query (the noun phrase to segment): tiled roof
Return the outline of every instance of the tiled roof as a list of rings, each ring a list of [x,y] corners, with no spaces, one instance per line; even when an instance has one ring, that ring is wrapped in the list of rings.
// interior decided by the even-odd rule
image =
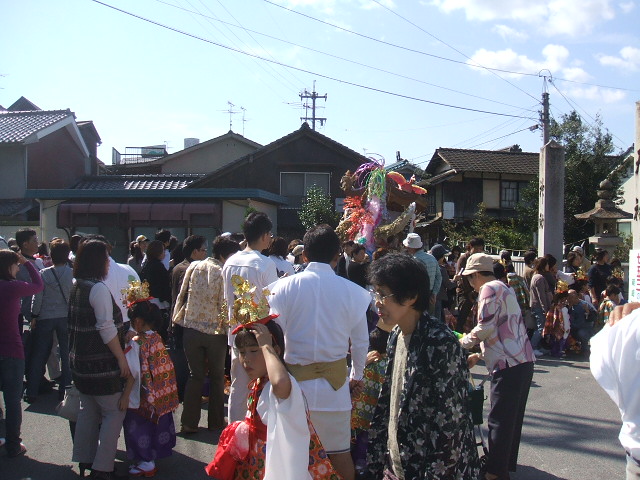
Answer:
[[[460,172],[472,171],[479,172],[506,173],[535,175],[538,171],[539,167],[539,153],[499,151],[475,150],[446,148],[438,148],[435,153],[434,157],[438,156],[450,165],[450,167]]]
[[[68,110],[57,110],[55,111],[0,111],[0,143],[14,143],[21,142],[31,135],[64,119],[70,116],[73,118],[73,113]]]
[[[34,207],[34,200],[29,199],[20,198],[22,199],[0,199],[0,217],[10,217],[24,213]]]
[[[184,188],[193,182],[203,177],[205,174],[158,174],[156,175],[102,175],[85,177],[76,184],[73,188],[75,190],[178,190]]]

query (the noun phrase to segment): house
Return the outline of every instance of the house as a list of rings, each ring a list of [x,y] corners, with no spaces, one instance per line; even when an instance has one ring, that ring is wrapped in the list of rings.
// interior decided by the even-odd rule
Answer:
[[[184,149],[172,154],[167,154],[165,145],[152,147],[128,147],[123,155],[114,148],[112,154],[112,165],[107,168],[111,173],[120,174],[205,174],[217,170],[228,163],[254,151],[263,146],[233,132],[229,131],[228,133],[201,143],[196,138],[186,138]]]
[[[427,227],[426,235],[435,238],[441,238],[439,220],[444,219],[459,223],[470,221],[478,210],[478,204],[484,203],[487,214],[500,219],[513,218],[516,214],[515,207],[520,202],[523,189],[537,176],[539,168],[539,153],[522,152],[518,145],[506,149],[496,151],[447,148],[437,148],[424,172],[431,176],[418,184],[428,189],[426,219],[423,225]]]
[[[210,173],[189,185],[186,189],[193,190],[203,188],[222,188],[229,186],[245,189],[260,189],[286,199],[286,204],[278,206],[276,219],[278,234],[287,238],[300,237],[304,232],[298,218],[298,213],[307,190],[312,186],[319,186],[329,195],[339,211],[343,198],[343,193],[340,187],[340,180],[347,170],[355,171],[362,163],[369,161],[366,157],[320,133],[311,129],[306,122],[299,129]]]
[[[152,237],[157,228],[168,228],[180,239],[192,234],[201,234],[210,239],[225,231],[239,231],[248,207],[265,212],[274,220],[274,232],[287,237],[300,236],[303,232],[297,214],[306,190],[313,185],[321,186],[339,204],[341,193],[339,182],[345,171],[357,169],[367,158],[309,128],[305,123],[299,130],[223,165],[210,173],[169,173],[89,175],[81,178],[69,188],[29,189],[26,196],[38,200],[46,213],[42,223],[66,230],[70,233],[102,233],[114,243],[114,258],[124,260],[130,240],[141,234]],[[204,142],[198,156],[191,157],[198,167],[198,158],[208,158],[207,149],[217,149],[216,142]],[[150,161],[170,163],[170,156]],[[180,151],[171,156],[185,158]],[[240,141],[234,137],[227,136],[225,140]],[[189,171],[194,165],[185,165],[184,169]]]
[[[100,138],[92,122],[88,121],[80,122],[76,121],[75,114],[69,110],[43,110],[22,96],[7,109],[0,109],[0,220],[2,224],[0,234],[6,237],[13,236],[18,228],[25,226],[38,227],[41,211],[36,200],[27,195],[27,191],[33,189],[65,189],[70,187],[82,177],[97,172],[98,164],[96,153]]]

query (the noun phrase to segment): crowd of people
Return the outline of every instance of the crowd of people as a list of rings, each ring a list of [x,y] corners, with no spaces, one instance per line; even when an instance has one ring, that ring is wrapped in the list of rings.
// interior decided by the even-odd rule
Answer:
[[[210,252],[207,238],[192,234],[179,243],[167,229],[158,231],[153,241],[140,234],[131,244],[127,264],[118,264],[111,256],[111,244],[99,234],[40,244],[35,230],[21,229],[0,254],[0,383],[4,396],[6,425],[4,442],[9,458],[27,453],[20,435],[22,400],[32,404],[57,385],[60,401],[77,389],[79,409],[70,426],[73,442],[72,458],[83,477],[88,470],[93,479],[121,478],[114,469],[118,437],[124,432],[130,475],[152,477],[158,470],[157,460],[170,456],[178,432],[187,437],[200,431],[202,399],[206,397],[207,430],[222,432],[215,457],[206,472],[218,480],[244,478],[408,479],[507,479],[516,468],[523,420],[536,357],[589,352],[590,338],[607,324],[616,306],[623,303],[621,270],[606,251],[597,251],[592,265],[578,246],[568,253],[564,270],[553,256],[526,252],[524,273],[519,276],[507,250],[497,260],[485,253],[482,238],[471,238],[465,252],[436,243],[427,251],[420,235],[412,232],[371,253],[354,241],[341,242],[332,227],[320,224],[293,241],[272,235],[272,222],[266,214],[257,211],[246,216],[241,233],[225,233],[212,240]],[[483,461],[479,458],[469,406],[470,368],[483,359],[490,376],[491,404],[488,419],[489,434]],[[180,401],[183,406],[177,429],[173,418]]]

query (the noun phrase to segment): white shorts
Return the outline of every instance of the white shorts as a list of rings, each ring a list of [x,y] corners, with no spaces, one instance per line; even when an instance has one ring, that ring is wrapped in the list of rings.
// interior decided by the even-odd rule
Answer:
[[[329,454],[337,454],[350,452],[351,419],[351,411],[309,411],[311,421],[325,450]]]

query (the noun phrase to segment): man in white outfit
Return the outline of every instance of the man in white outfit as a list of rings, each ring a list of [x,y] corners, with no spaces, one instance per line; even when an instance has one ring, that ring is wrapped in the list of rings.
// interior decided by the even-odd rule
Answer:
[[[272,314],[279,314],[277,320],[284,332],[286,348],[284,358],[288,369],[298,381],[308,403],[311,420],[336,470],[344,480],[353,480],[355,472],[350,453],[351,390],[360,390],[369,342],[366,313],[371,300],[370,294],[360,286],[336,274],[333,269],[339,259],[340,243],[335,231],[328,225],[318,225],[307,232],[304,237],[304,255],[309,263],[304,272],[279,280],[269,299]],[[351,350],[352,369],[348,377],[346,358]]]
[[[271,241],[272,222],[266,214],[261,212],[255,212],[248,215],[243,224],[243,231],[247,245],[245,249],[238,252],[227,259],[222,271],[225,297],[229,310],[229,316],[231,323],[230,333],[234,327],[233,309],[234,299],[234,289],[231,279],[233,275],[239,275],[256,287],[256,302],[261,299],[263,290],[270,284],[278,280],[276,265],[272,260],[261,254],[262,250],[268,248]],[[235,349],[231,349],[231,385],[228,404],[228,423],[244,419],[247,409],[247,403],[249,378],[238,359]],[[234,336],[229,333],[229,345],[233,347]]]

